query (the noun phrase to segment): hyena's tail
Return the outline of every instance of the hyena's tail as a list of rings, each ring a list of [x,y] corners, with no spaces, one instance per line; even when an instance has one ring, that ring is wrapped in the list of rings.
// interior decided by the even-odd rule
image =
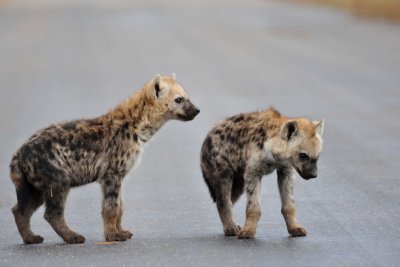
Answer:
[[[211,183],[210,182],[213,177],[212,176],[212,163],[208,154],[211,153],[210,150],[211,145],[208,145],[212,142],[210,137],[208,136],[207,136],[202,146],[200,158],[201,158],[200,165],[201,165],[201,169],[203,176],[205,182],[209,190],[210,195],[214,203],[215,201],[216,203],[216,196],[215,191]]]
[[[11,174],[10,175],[13,182],[16,188],[17,199],[18,203],[18,207],[21,213],[24,214],[28,206],[30,199],[39,192],[38,190],[31,185],[28,181],[26,177],[21,170],[18,165],[19,165],[17,160],[15,156],[10,165]]]
[[[209,181],[209,180],[206,176],[204,172],[203,173],[203,177],[206,184],[209,190],[210,195],[214,203],[215,201],[216,203],[216,196],[214,190]]]

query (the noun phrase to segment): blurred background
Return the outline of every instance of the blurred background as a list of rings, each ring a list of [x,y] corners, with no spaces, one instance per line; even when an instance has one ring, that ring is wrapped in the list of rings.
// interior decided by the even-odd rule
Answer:
[[[395,266],[400,260],[398,247],[400,212],[400,120],[400,32],[398,0],[304,0],[294,1],[242,0],[145,0],[0,0],[0,240],[0,265],[107,265],[112,264],[161,266],[209,265],[214,266],[276,265],[319,266]],[[112,246],[102,246],[95,243],[103,240],[100,211],[101,195],[97,184],[72,190],[67,203],[66,217],[71,227],[88,239],[84,245],[66,247],[42,217],[43,208],[34,215],[32,223],[34,231],[46,238],[44,245],[22,246],[9,209],[17,202],[7,167],[12,155],[33,132],[56,122],[80,118],[89,118],[103,114],[134,92],[158,73],[169,76],[172,71],[202,113],[193,121],[185,123],[173,121],[167,124],[145,148],[141,165],[125,181],[126,213],[123,224],[135,233],[133,240]],[[306,238],[289,239],[280,210],[280,202],[274,174],[264,178],[262,192],[262,215],[255,240],[238,240],[224,237],[216,209],[200,174],[199,153],[203,138],[216,122],[237,113],[264,109],[272,105],[287,116],[305,116],[315,120],[325,118],[325,146],[320,162],[319,178],[307,183],[300,178],[296,181],[296,197],[299,219],[310,234]],[[236,222],[244,224],[245,196],[235,207]]]
[[[346,10],[353,14],[365,17],[370,19],[372,18],[376,18],[395,21],[400,21],[400,0],[293,0],[295,1],[304,3],[317,4],[325,5],[342,9]]]

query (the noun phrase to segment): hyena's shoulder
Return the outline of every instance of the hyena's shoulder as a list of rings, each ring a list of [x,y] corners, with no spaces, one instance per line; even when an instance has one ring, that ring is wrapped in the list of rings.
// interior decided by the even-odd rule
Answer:
[[[111,139],[115,130],[115,128],[112,123],[110,123],[98,118],[94,119],[77,120],[61,123],[56,126],[51,133],[56,141],[60,137],[64,142],[72,148],[81,148],[85,149],[85,144],[89,145],[89,146],[100,141],[107,141]]]

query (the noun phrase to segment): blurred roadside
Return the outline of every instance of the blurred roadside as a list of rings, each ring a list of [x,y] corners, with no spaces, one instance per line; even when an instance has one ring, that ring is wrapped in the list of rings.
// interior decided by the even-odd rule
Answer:
[[[364,17],[379,18],[400,22],[400,0],[289,0],[295,2],[300,2],[310,4],[319,4],[326,5],[338,8],[343,9],[353,14]]]
[[[10,2],[12,0],[0,0],[0,7],[1,7],[6,4]]]

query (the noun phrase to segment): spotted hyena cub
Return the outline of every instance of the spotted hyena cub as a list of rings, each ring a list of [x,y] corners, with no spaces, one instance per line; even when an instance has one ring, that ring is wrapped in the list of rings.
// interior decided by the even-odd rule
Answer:
[[[289,234],[293,236],[306,236],[306,230],[297,222],[293,191],[294,176],[294,169],[306,180],[317,177],[317,163],[322,147],[323,121],[314,122],[304,118],[287,118],[274,109],[265,110],[267,111],[242,114],[231,117],[220,123],[208,134],[203,144],[201,154],[201,167],[205,181],[208,186],[211,196],[216,204],[222,222],[225,235],[229,236],[236,235],[240,238],[254,238],[258,221],[261,215],[260,208],[260,196],[261,180],[263,176],[277,170],[278,182],[282,205],[282,213],[286,223]],[[245,225],[241,227],[235,223],[232,212],[232,206],[246,189],[247,198],[246,219]]]
[[[67,226],[64,216],[65,201],[71,188],[87,184],[95,181],[101,184],[103,194],[102,215],[104,223],[104,233],[106,241],[123,241],[132,237],[131,232],[123,229],[121,225],[121,220],[123,212],[123,203],[120,192],[123,178],[132,167],[140,154],[143,146],[168,120],[173,119],[188,121],[193,119],[199,113],[199,109],[189,100],[188,96],[181,86],[175,81],[175,76],[169,77],[158,75],[141,89],[105,115],[93,119],[79,120],[53,125],[37,132],[14,154],[10,167],[11,171],[11,178],[16,187],[18,203],[12,208],[16,223],[23,240],[27,244],[42,243],[44,238],[33,233],[30,226],[30,219],[35,210],[45,202],[46,207],[44,217],[63,240],[68,243],[83,243],[85,238],[73,231]]]

